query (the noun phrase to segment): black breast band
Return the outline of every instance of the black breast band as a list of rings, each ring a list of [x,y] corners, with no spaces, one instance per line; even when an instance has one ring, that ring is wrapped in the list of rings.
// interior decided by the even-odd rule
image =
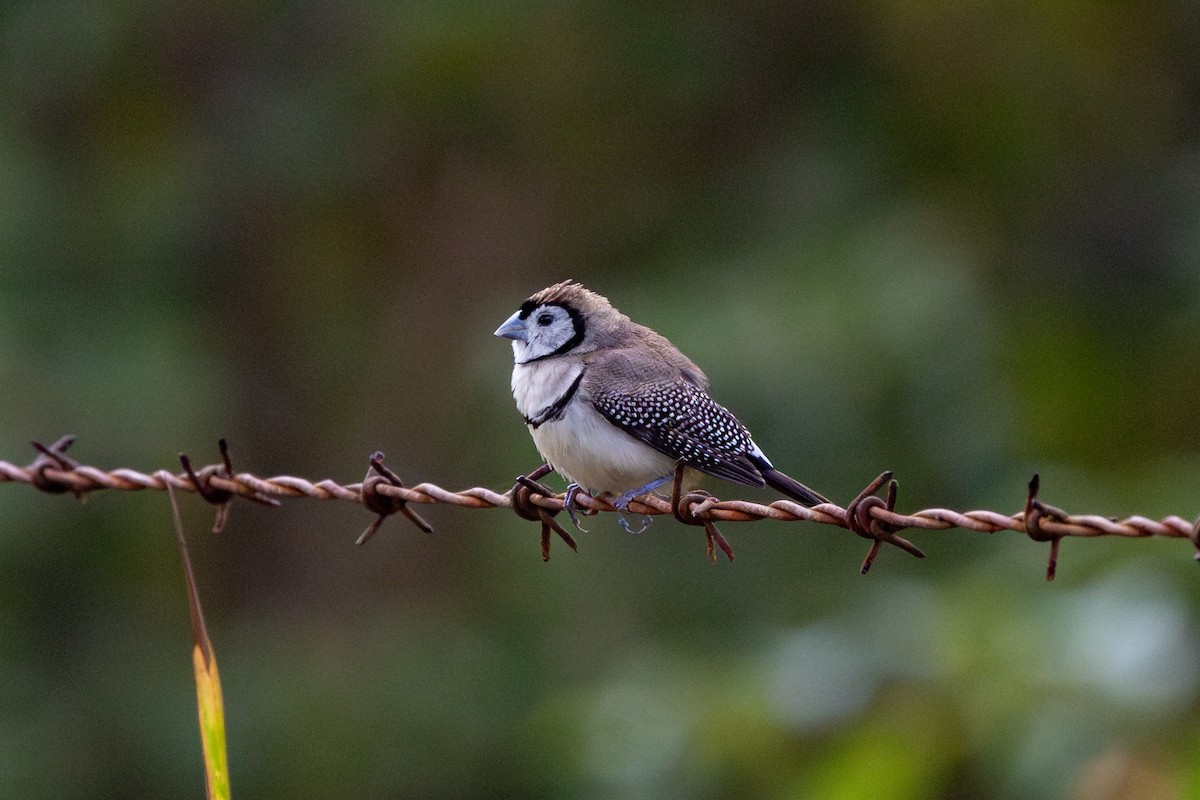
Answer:
[[[524,417],[526,424],[535,429],[546,423],[560,419],[565,412],[566,407],[577,392],[585,373],[587,369],[582,369],[567,390],[556,400],[544,408],[534,417]]]

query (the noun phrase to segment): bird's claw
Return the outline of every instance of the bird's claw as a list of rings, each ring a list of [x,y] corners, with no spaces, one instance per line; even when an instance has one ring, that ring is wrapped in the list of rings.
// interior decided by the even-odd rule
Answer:
[[[619,519],[620,524],[625,531],[631,534],[640,534],[647,530],[653,519],[646,515],[634,514],[618,507]],[[635,528],[630,525],[630,518],[636,519],[639,527]]]

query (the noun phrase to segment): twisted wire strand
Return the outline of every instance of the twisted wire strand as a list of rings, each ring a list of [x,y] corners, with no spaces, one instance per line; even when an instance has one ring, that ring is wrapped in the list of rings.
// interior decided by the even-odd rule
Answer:
[[[528,519],[541,519],[546,558],[548,530],[556,531],[573,546],[569,535],[550,518],[563,509],[563,497],[549,492],[498,492],[480,486],[456,492],[425,482],[408,488],[382,464],[383,453],[374,454],[365,481],[343,485],[328,479],[315,482],[290,475],[265,477],[232,471],[222,440],[223,467],[218,463],[194,472],[184,456],[185,473],[178,474],[162,469],[149,474],[126,468],[104,470],[77,463],[63,454],[72,441],[67,437],[49,447],[35,443],[42,455],[26,467],[0,460],[0,482],[24,483],[49,493],[71,492],[79,497],[105,488],[123,492],[162,491],[168,487],[198,494],[223,509],[233,497],[243,497],[271,505],[288,498],[353,501],[379,514],[379,520],[360,541],[364,541],[390,513],[401,511],[422,525],[405,504],[458,506],[470,509],[514,509]],[[1031,483],[1025,509],[1011,515],[985,510],[960,512],[948,509],[928,509],[911,513],[896,513],[894,481],[885,502],[874,495],[891,477],[886,472],[845,508],[828,502],[810,509],[787,499],[764,505],[747,500],[720,500],[699,492],[680,497],[678,505],[652,494],[631,502],[628,511],[645,515],[673,515],[686,524],[705,525],[710,540],[727,547],[713,522],[754,522],[769,518],[781,522],[808,522],[845,528],[874,542],[862,569],[866,572],[881,543],[888,542],[920,557],[920,549],[895,534],[904,529],[932,530],[967,529],[989,534],[1004,530],[1025,534],[1035,541],[1052,543],[1048,577],[1053,578],[1058,542],[1065,537],[1119,536],[1134,539],[1155,536],[1189,540],[1196,548],[1196,559],[1200,560],[1200,519],[1195,522],[1173,515],[1156,520],[1140,516],[1117,519],[1095,515],[1071,515],[1037,500],[1037,476]],[[575,505],[585,513],[616,512],[610,501],[579,493]]]
[[[68,468],[49,466],[20,466],[0,459],[0,481],[36,485],[39,480],[79,495],[103,489],[123,491],[165,490],[168,486],[188,493],[199,491],[191,476],[160,470],[148,474],[124,467],[106,471],[86,464]],[[1051,538],[1115,536],[1130,538],[1160,537],[1198,540],[1198,524],[1172,514],[1158,521],[1137,515],[1118,520],[1088,513],[1040,520],[1041,534]],[[742,522],[763,520],[802,521],[848,528],[848,509],[829,503],[810,509],[787,499],[764,504],[743,500],[719,500],[708,498],[691,506],[694,517],[719,522]],[[313,482],[300,477],[283,475],[266,478],[243,472],[228,477],[213,475],[207,479],[211,487],[243,497],[298,498],[363,502],[362,483],[341,484],[329,479]],[[883,507],[871,507],[868,515],[879,523],[899,529],[945,530],[959,528],[988,533],[1004,530],[1028,534],[1027,512],[1004,514],[988,510],[958,511],[937,507],[904,515]],[[453,492],[429,482],[406,487],[383,483],[375,489],[380,493],[404,502],[425,505],[445,504],[468,508],[512,508],[512,491],[501,493],[481,486]],[[670,501],[651,495],[632,502],[630,512],[651,515],[671,514],[674,510]],[[579,493],[576,505],[591,512],[617,511],[608,501]],[[552,513],[563,509],[562,496],[532,495],[529,502]]]

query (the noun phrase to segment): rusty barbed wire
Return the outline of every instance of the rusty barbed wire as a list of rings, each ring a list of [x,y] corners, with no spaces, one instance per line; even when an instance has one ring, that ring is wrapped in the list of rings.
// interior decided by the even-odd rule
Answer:
[[[371,538],[386,518],[399,512],[428,534],[434,529],[408,505],[446,504],[466,508],[511,508],[522,518],[542,523],[542,558],[549,559],[551,531],[575,550],[575,539],[553,519],[563,508],[563,497],[537,481],[552,470],[546,465],[520,478],[507,493],[476,487],[453,492],[428,482],[409,487],[383,463],[383,452],[372,453],[364,482],[343,485],[328,479],[315,482],[287,475],[265,478],[233,471],[225,440],[218,442],[222,461],[194,470],[187,455],[180,455],[184,472],[176,474],[162,468],[150,474],[127,468],[105,470],[82,464],[66,454],[75,437],[66,435],[51,445],[32,442],[39,455],[26,467],[0,460],[0,482],[23,483],[50,494],[72,493],[79,499],[96,490],[138,491],[176,489],[197,494],[218,508],[214,532],[224,528],[232,498],[243,497],[263,505],[278,506],[281,499],[302,497],[360,503],[378,516],[357,541],[360,545]],[[911,542],[897,534],[905,529],[939,531],[957,528],[986,533],[1005,531],[1024,533],[1033,540],[1051,544],[1046,580],[1054,580],[1061,539],[1072,537],[1178,538],[1190,540],[1200,562],[1200,519],[1192,522],[1174,514],[1157,521],[1137,515],[1119,519],[1092,514],[1074,515],[1038,500],[1039,476],[1031,479],[1023,510],[1010,515],[987,510],[959,511],[936,507],[906,514],[894,510],[899,488],[890,471],[880,474],[845,508],[826,502],[810,509],[786,498],[765,504],[742,500],[721,500],[705,492],[681,492],[682,466],[677,472],[671,500],[649,494],[630,503],[629,513],[673,516],[683,524],[705,527],[708,556],[715,561],[718,549],[733,561],[732,548],[715,526],[715,522],[800,521],[843,527],[872,542],[859,570],[866,574],[883,544],[890,544],[923,559],[924,554]],[[609,501],[580,492],[575,504],[584,515],[618,511]],[[876,495],[886,485],[886,498]]]

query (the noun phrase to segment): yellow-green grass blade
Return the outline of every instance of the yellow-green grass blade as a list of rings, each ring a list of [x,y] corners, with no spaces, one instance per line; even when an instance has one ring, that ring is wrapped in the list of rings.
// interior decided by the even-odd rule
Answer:
[[[215,654],[207,632],[175,495],[168,482],[167,485],[188,594],[194,644],[192,656],[196,685],[199,722],[204,758],[208,800],[230,800],[231,796],[228,770],[223,700]]]
[[[207,657],[202,647],[198,643],[193,650],[193,662],[195,673],[200,728],[205,761],[206,779],[209,800],[229,800],[231,796],[227,764],[227,757],[223,702],[217,664],[210,650]]]

